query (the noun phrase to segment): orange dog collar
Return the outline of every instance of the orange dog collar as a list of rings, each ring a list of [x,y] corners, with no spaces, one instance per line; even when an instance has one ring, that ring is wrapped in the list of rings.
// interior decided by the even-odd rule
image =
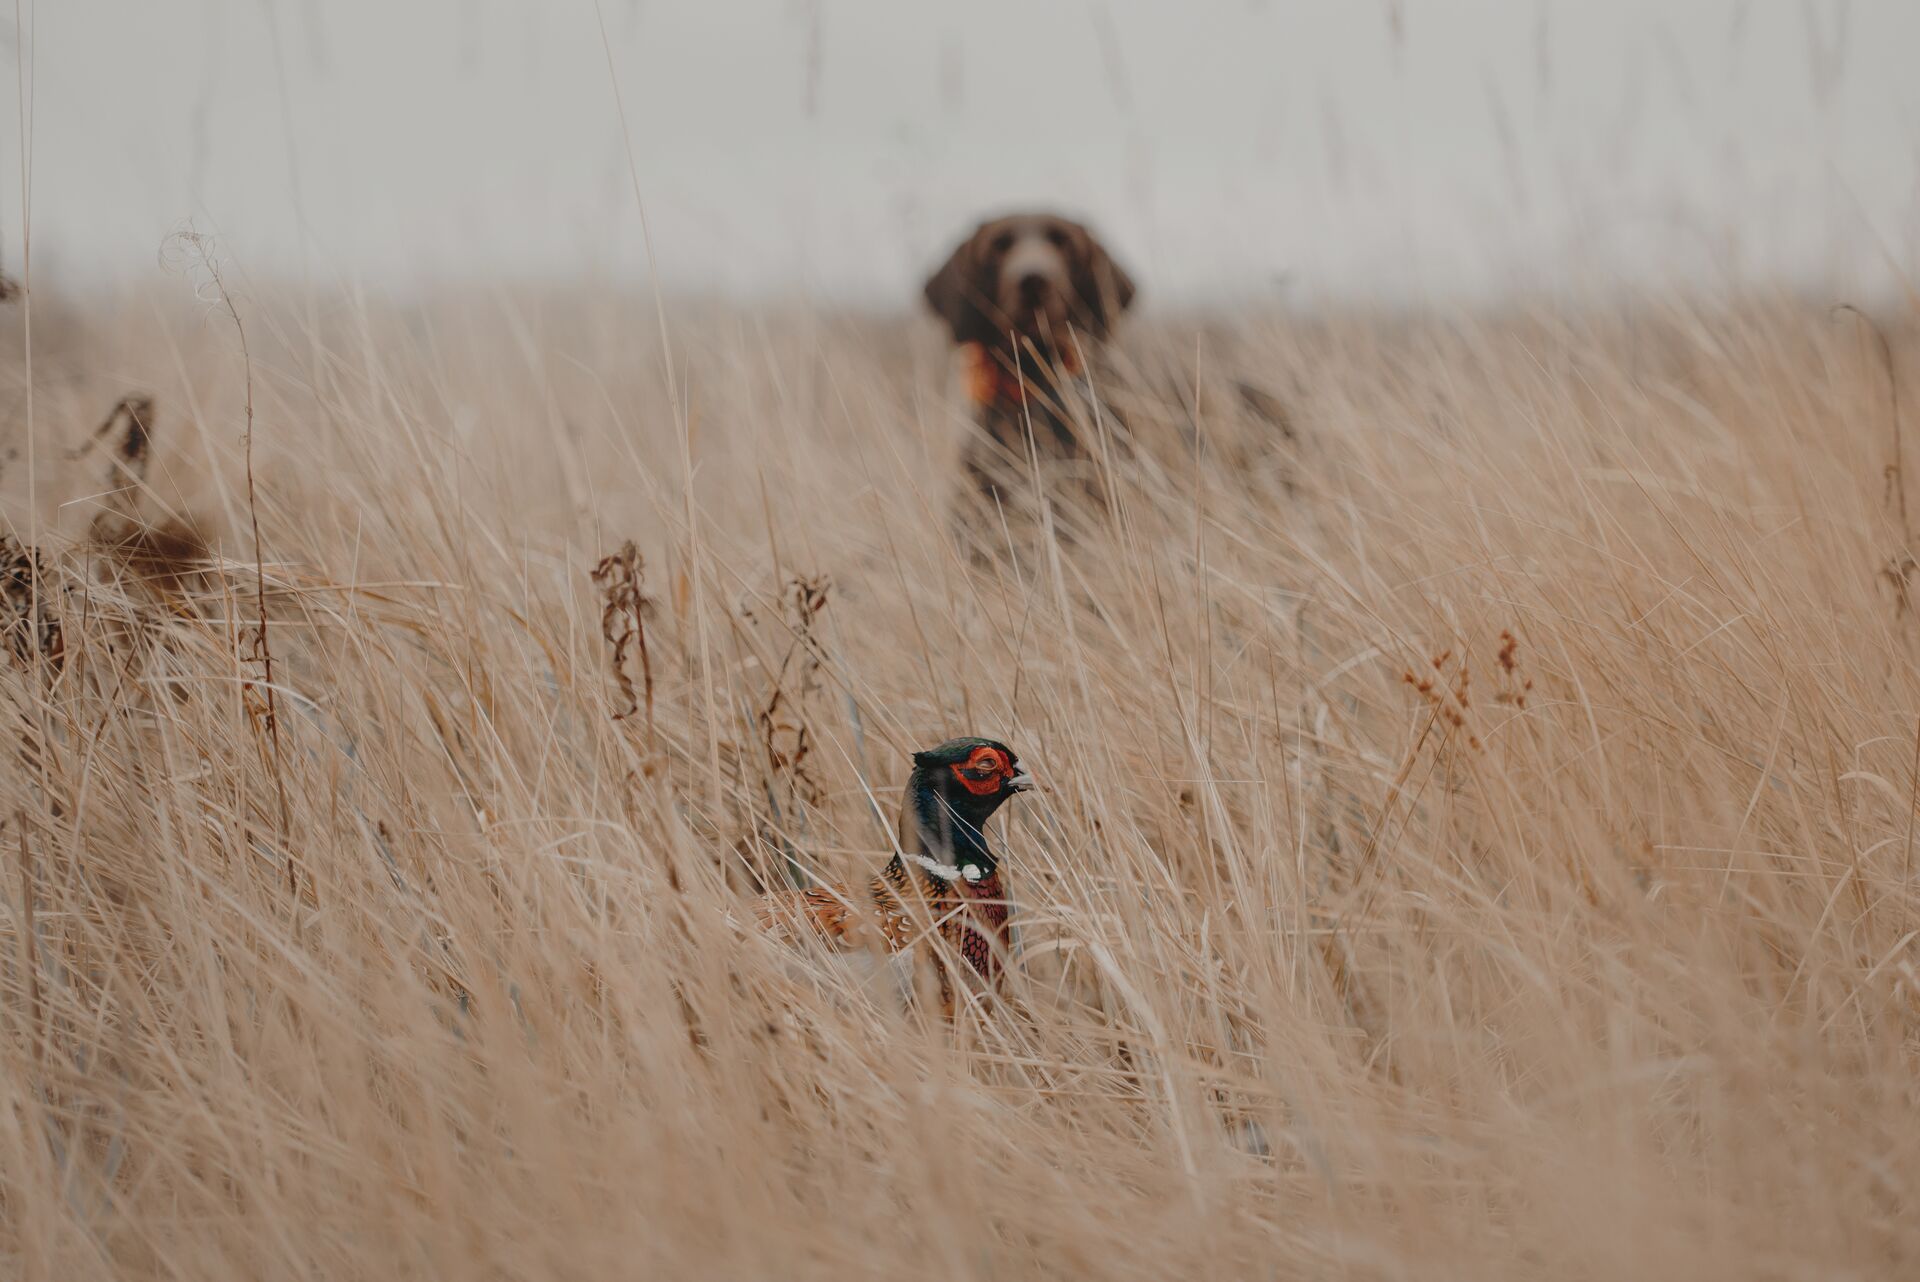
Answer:
[[[986,344],[974,342],[962,346],[968,395],[976,406],[1019,406],[1025,398],[1022,393],[1043,394],[1046,387],[1030,374],[1023,376]],[[1078,376],[1082,369],[1076,354],[1069,350],[1058,354],[1058,367],[1065,375]]]

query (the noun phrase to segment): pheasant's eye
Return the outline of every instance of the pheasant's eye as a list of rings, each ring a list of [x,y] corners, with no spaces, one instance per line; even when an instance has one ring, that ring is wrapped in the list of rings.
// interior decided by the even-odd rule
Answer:
[[[1000,754],[991,749],[977,749],[968,763],[970,770],[980,774],[996,774],[1002,769],[1003,763]]]

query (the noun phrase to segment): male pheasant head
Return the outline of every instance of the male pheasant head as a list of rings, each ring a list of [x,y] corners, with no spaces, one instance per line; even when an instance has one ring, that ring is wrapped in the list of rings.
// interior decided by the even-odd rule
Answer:
[[[904,800],[900,837],[903,852],[937,878],[977,881],[993,872],[996,862],[983,834],[986,821],[1009,798],[1036,785],[1007,745],[986,738],[966,737],[949,740],[935,748],[915,753]]]

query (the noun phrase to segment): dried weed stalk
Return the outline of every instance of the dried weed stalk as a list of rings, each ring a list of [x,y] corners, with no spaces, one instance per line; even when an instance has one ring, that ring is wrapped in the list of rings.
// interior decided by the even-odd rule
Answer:
[[[1884,490],[1883,503],[1893,505],[1898,523],[1901,546],[1879,567],[1878,576],[1888,583],[1894,594],[1896,616],[1904,616],[1912,606],[1911,580],[1920,567],[1911,550],[1913,539],[1905,483],[1904,451],[1898,373],[1891,346],[1882,327],[1865,312],[1851,304],[1843,303],[1832,308],[1834,314],[1847,313],[1853,316],[1874,339],[1887,386],[1889,447],[1888,460],[1883,467]]]
[[[646,620],[653,613],[654,603],[644,590],[644,562],[632,540],[626,540],[615,553],[602,558],[590,575],[602,595],[601,627],[604,638],[612,648],[610,667],[621,696],[622,706],[612,714],[615,720],[625,719],[643,707],[650,746],[654,736],[654,679],[646,637]],[[629,672],[629,658],[637,659],[640,675],[639,693]]]
[[[269,746],[278,802],[280,840],[285,842],[289,829],[289,808],[284,774],[265,592],[263,544],[258,513],[253,454],[255,420],[253,366],[245,328],[228,288],[210,238],[187,228],[174,234],[164,252],[192,269],[197,267],[204,277],[203,295],[218,303],[232,321],[240,347],[244,393],[244,456],[247,507],[255,565],[257,624],[250,637],[242,635],[243,659],[261,664],[262,723]],[[297,865],[290,856],[287,863],[290,887],[298,894]],[[242,685],[243,695],[251,700],[255,694],[251,682]]]
[[[782,613],[793,638],[774,677],[771,691],[756,717],[770,772],[784,779],[788,800],[817,808],[825,799],[824,787],[807,766],[813,750],[813,737],[804,713],[805,702],[818,691],[822,659],[815,628],[828,600],[832,579],[825,575],[811,577],[795,575],[781,596]]]
[[[84,444],[75,450],[70,457],[77,457],[118,431],[113,455],[115,462],[110,471],[110,482],[115,479],[112,474],[123,466],[139,484],[145,482],[150,463],[155,411],[153,398],[139,394],[130,394],[121,398]]]
[[[16,661],[30,665],[38,659],[58,668],[64,661],[65,641],[59,615],[52,607],[53,588],[39,550],[25,544],[9,534],[0,534],[0,631]]]

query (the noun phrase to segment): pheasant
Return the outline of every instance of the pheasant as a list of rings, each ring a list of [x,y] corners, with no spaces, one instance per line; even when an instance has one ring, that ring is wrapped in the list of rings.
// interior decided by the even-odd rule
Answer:
[[[763,930],[794,938],[815,935],[835,952],[899,953],[910,949],[931,960],[945,1017],[952,1019],[955,997],[952,978],[930,939],[934,930],[964,958],[985,990],[997,992],[1011,939],[1010,912],[996,858],[984,834],[987,820],[1009,797],[1036,786],[1010,749],[995,740],[957,738],[913,755],[913,768],[906,785],[897,829],[896,852],[878,875],[858,887],[827,886],[768,895],[761,899],[755,919]]]

